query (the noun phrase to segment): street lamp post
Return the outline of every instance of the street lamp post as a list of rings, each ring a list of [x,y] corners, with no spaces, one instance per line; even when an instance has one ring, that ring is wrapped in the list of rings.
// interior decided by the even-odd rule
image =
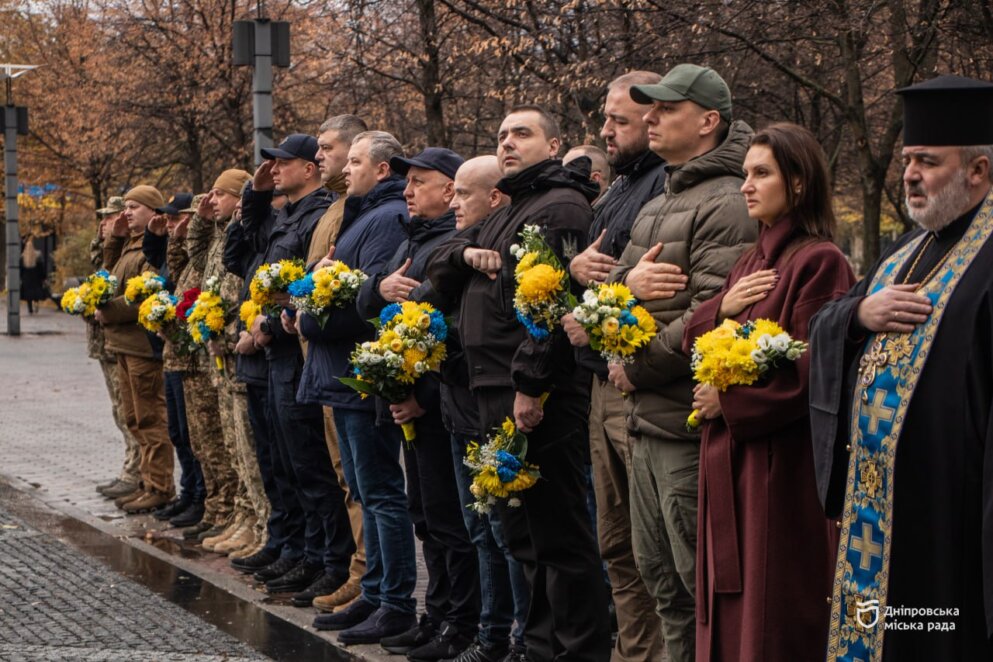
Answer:
[[[13,336],[20,335],[20,279],[19,262],[20,248],[19,211],[17,199],[18,181],[16,143],[18,135],[28,135],[27,108],[14,106],[12,80],[37,67],[30,65],[0,64],[0,79],[4,80],[6,91],[6,100],[3,115],[5,183],[6,247],[8,305],[7,316],[7,334]]]
[[[288,67],[290,63],[290,46],[289,23],[284,21],[273,21],[265,17],[264,3],[260,0],[258,7],[258,17],[250,21],[235,21],[233,36],[233,64],[237,66],[253,66],[253,114],[254,136],[254,163],[256,167],[262,163],[261,149],[273,147],[273,113],[272,90],[273,67]]]

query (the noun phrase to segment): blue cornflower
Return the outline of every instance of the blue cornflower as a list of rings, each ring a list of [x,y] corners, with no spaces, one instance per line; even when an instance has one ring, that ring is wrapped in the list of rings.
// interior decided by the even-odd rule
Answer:
[[[429,329],[429,333],[435,337],[438,341],[442,341],[446,340],[448,328],[443,315],[440,311],[434,311],[431,315],[431,323]]]
[[[308,297],[313,291],[315,287],[312,274],[308,273],[306,276],[292,283],[288,286],[288,293],[294,297]]]
[[[524,315],[517,309],[516,314],[517,319],[524,325],[531,336],[538,340],[543,340],[549,337],[550,334],[548,330],[541,325],[537,323],[529,316]]]
[[[387,324],[397,315],[401,313],[402,309],[399,303],[391,303],[382,309],[380,316],[380,323],[385,326]]]
[[[622,326],[636,326],[638,322],[636,317],[628,310],[624,310],[619,317],[619,321]]]

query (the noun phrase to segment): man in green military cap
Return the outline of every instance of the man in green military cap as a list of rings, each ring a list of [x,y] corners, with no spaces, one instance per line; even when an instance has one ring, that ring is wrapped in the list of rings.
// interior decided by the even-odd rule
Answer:
[[[610,382],[628,396],[628,423],[634,437],[631,482],[632,543],[639,570],[660,614],[663,638],[672,662],[687,662],[695,658],[695,584],[697,532],[697,497],[700,433],[687,431],[685,422],[692,409],[693,384],[689,358],[681,351],[684,327],[698,304],[717,294],[737,258],[757,236],[756,224],[750,221],[741,191],[743,161],[753,131],[743,121],[732,121],[731,93],[723,79],[711,69],[693,64],[679,64],[657,83],[631,86],[631,99],[652,106],[643,118],[648,125],[649,148],[667,162],[668,177],[663,193],[643,206],[633,224],[628,245],[607,280],[625,283],[655,319],[659,334],[628,364],[609,365]]]

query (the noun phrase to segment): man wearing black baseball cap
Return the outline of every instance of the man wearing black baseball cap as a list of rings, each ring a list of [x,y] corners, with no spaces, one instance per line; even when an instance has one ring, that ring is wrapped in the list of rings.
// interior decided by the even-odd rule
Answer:
[[[336,587],[347,581],[350,559],[355,549],[342,491],[335,476],[324,440],[323,415],[320,404],[298,404],[296,396],[300,380],[303,357],[298,339],[284,330],[278,314],[258,316],[249,329],[257,346],[264,347],[268,368],[268,406],[272,428],[272,454],[279,457],[284,475],[276,476],[277,482],[290,486],[303,512],[287,514],[294,521],[303,520],[304,530],[294,529],[287,537],[278,559],[255,574],[271,593],[299,593],[318,582]],[[277,148],[260,150],[266,161],[259,167],[243,197],[242,230],[256,246],[266,246],[260,257],[252,262],[258,265],[286,259],[306,259],[315,226],[333,200],[332,194],[323,188],[316,158],[318,141],[311,135],[291,134]],[[288,203],[276,212],[272,208],[273,190],[277,187],[287,195]],[[246,286],[254,274],[245,273]],[[291,507],[291,498],[284,506]]]
[[[388,652],[408,654],[409,659],[453,659],[469,646],[478,631],[480,607],[478,560],[463,521],[451,455],[449,437],[441,418],[440,383],[433,377],[417,381],[413,394],[400,405],[377,400],[377,421],[399,444],[402,440],[401,424],[414,421],[418,440],[413,444],[402,444],[409,509],[416,536],[420,539],[428,573],[428,590],[425,597],[426,613],[417,625],[405,633],[381,639],[380,643]],[[411,220],[406,226],[408,236],[381,271],[369,277],[357,296],[357,309],[363,318],[377,317],[387,304],[424,300],[437,305],[430,283],[424,285],[426,265],[435,248],[456,232],[454,212],[448,207],[454,195],[454,176],[464,159],[447,148],[429,147],[413,157],[393,156],[389,168],[407,179],[404,195]]]

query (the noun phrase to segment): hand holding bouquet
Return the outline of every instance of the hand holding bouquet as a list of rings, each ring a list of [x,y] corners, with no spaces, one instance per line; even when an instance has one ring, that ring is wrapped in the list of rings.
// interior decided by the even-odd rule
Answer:
[[[146,271],[140,275],[131,278],[127,281],[124,294],[124,300],[129,305],[133,305],[162,290],[165,288],[165,278],[151,271]]]
[[[536,465],[526,462],[527,448],[527,437],[516,428],[509,416],[482,447],[476,441],[469,444],[464,464],[469,468],[474,480],[469,489],[477,501],[469,507],[480,513],[488,513],[499,499],[509,499],[508,503],[509,507],[518,507],[522,503],[514,495],[533,486],[540,476],[539,469]]]
[[[521,244],[511,245],[510,252],[518,261],[515,271],[516,284],[514,303],[517,318],[527,329],[530,335],[539,340],[545,339],[560,321],[562,316],[570,312],[578,304],[569,289],[570,279],[556,255],[542,237],[538,226],[526,224],[520,234]]]
[[[368,277],[362,271],[350,269],[345,263],[336,260],[329,265],[316,270],[290,284],[287,290],[291,297],[291,303],[299,310],[305,312],[317,320],[322,329],[326,323],[332,307],[342,308],[356,299],[359,290]]]
[[[207,280],[205,290],[201,292],[187,314],[187,327],[194,342],[205,345],[211,340],[217,339],[222,337],[226,323],[226,316],[229,305],[219,295],[219,280],[215,277]],[[215,355],[215,363],[218,370],[223,372],[223,358]]]
[[[62,310],[67,313],[74,315],[81,315],[87,318],[92,318],[99,307],[107,303],[115,296],[118,285],[118,279],[105,270],[99,270],[85,278],[82,284],[75,288],[71,288],[64,293],[60,303]]]
[[[284,259],[277,262],[260,265],[256,271],[250,283],[250,299],[262,309],[264,315],[277,315],[281,306],[277,301],[277,295],[286,295],[289,285],[305,276],[305,265],[301,259]]]
[[[392,404],[402,403],[411,393],[416,380],[428,372],[438,370],[446,352],[447,325],[442,314],[429,304],[409,301],[401,304],[393,303],[384,308],[375,323],[379,328],[378,339],[357,345],[350,358],[354,378],[339,378],[341,382],[358,391],[363,398],[373,394]],[[405,440],[409,443],[416,438],[414,422],[402,424]]]
[[[571,311],[577,322],[582,325],[589,337],[591,347],[610,363],[630,363],[636,351],[649,343],[656,333],[655,321],[645,308],[639,305],[627,286],[617,283],[593,285],[583,293],[582,302]]]
[[[694,378],[698,383],[713,386],[722,392],[731,386],[752,384],[782,360],[796,361],[807,348],[807,344],[793,339],[775,322],[764,319],[749,321],[742,325],[727,318],[719,327],[698,337],[694,343],[691,361]],[[687,419],[687,430],[696,430],[701,424],[698,411],[694,410]]]

